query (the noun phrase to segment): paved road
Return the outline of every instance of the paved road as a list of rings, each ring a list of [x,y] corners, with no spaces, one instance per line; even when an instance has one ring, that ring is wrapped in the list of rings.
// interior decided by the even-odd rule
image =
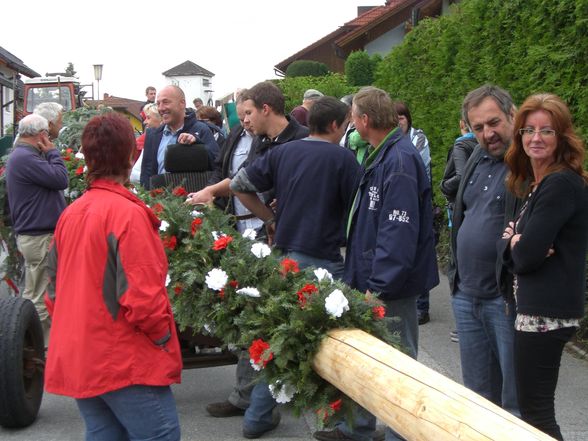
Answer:
[[[241,418],[217,419],[207,416],[204,407],[209,402],[224,399],[230,391],[234,375],[234,366],[184,371],[182,385],[174,387],[182,428],[183,440],[204,441],[241,440]],[[450,308],[447,280],[443,277],[442,284],[431,293],[431,322],[420,327],[419,360],[428,366],[459,382],[460,372],[458,344],[449,342],[449,333],[453,327],[453,320]],[[559,422],[567,441],[588,441],[588,361],[579,359],[566,352],[563,359],[556,403]],[[0,441],[72,441],[83,440],[83,425],[73,400],[66,398],[45,394],[38,420],[29,428],[14,431],[0,428]],[[269,440],[311,440],[314,427],[313,414],[297,419],[288,412],[283,411],[282,423],[276,430],[262,438]]]

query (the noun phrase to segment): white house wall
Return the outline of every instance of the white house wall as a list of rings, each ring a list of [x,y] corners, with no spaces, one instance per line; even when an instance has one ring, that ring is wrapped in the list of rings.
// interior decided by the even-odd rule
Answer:
[[[365,47],[366,52],[370,55],[379,54],[383,56],[387,55],[391,50],[394,47],[402,43],[405,33],[404,24],[400,24],[395,28],[387,32],[376,39],[367,44]]]
[[[209,98],[213,99],[212,94],[204,91],[209,90],[213,90],[212,81],[209,77],[199,76],[176,76],[174,77],[164,77],[167,83],[179,86],[184,91],[186,98],[186,103],[188,107],[192,107],[192,103],[195,98],[201,98],[206,105]],[[203,79],[208,79],[211,83],[207,86],[203,85]]]

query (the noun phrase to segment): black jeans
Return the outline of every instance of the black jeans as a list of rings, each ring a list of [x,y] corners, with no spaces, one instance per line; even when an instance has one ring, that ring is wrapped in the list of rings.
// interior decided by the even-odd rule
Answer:
[[[515,375],[518,399],[522,419],[526,422],[549,435],[559,440],[564,440],[555,418],[554,399],[563,347],[570,339],[576,328],[563,328],[557,330],[545,332],[529,332],[515,331],[515,349],[514,353]]]

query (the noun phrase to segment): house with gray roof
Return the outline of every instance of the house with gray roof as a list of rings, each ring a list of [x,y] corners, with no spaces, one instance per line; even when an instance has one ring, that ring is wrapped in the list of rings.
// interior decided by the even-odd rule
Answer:
[[[167,83],[179,86],[184,91],[186,98],[187,106],[192,106],[192,101],[196,98],[201,98],[205,105],[213,105],[213,94],[212,79],[215,74],[204,68],[189,60],[188,60],[162,73],[165,78]]]

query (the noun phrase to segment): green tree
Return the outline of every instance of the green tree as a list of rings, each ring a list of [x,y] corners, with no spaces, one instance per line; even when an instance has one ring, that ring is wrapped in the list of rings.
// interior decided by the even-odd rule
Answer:
[[[309,76],[318,77],[326,75],[330,72],[328,68],[325,64],[316,61],[308,60],[297,60],[289,65],[286,71],[286,77],[294,77]]]

